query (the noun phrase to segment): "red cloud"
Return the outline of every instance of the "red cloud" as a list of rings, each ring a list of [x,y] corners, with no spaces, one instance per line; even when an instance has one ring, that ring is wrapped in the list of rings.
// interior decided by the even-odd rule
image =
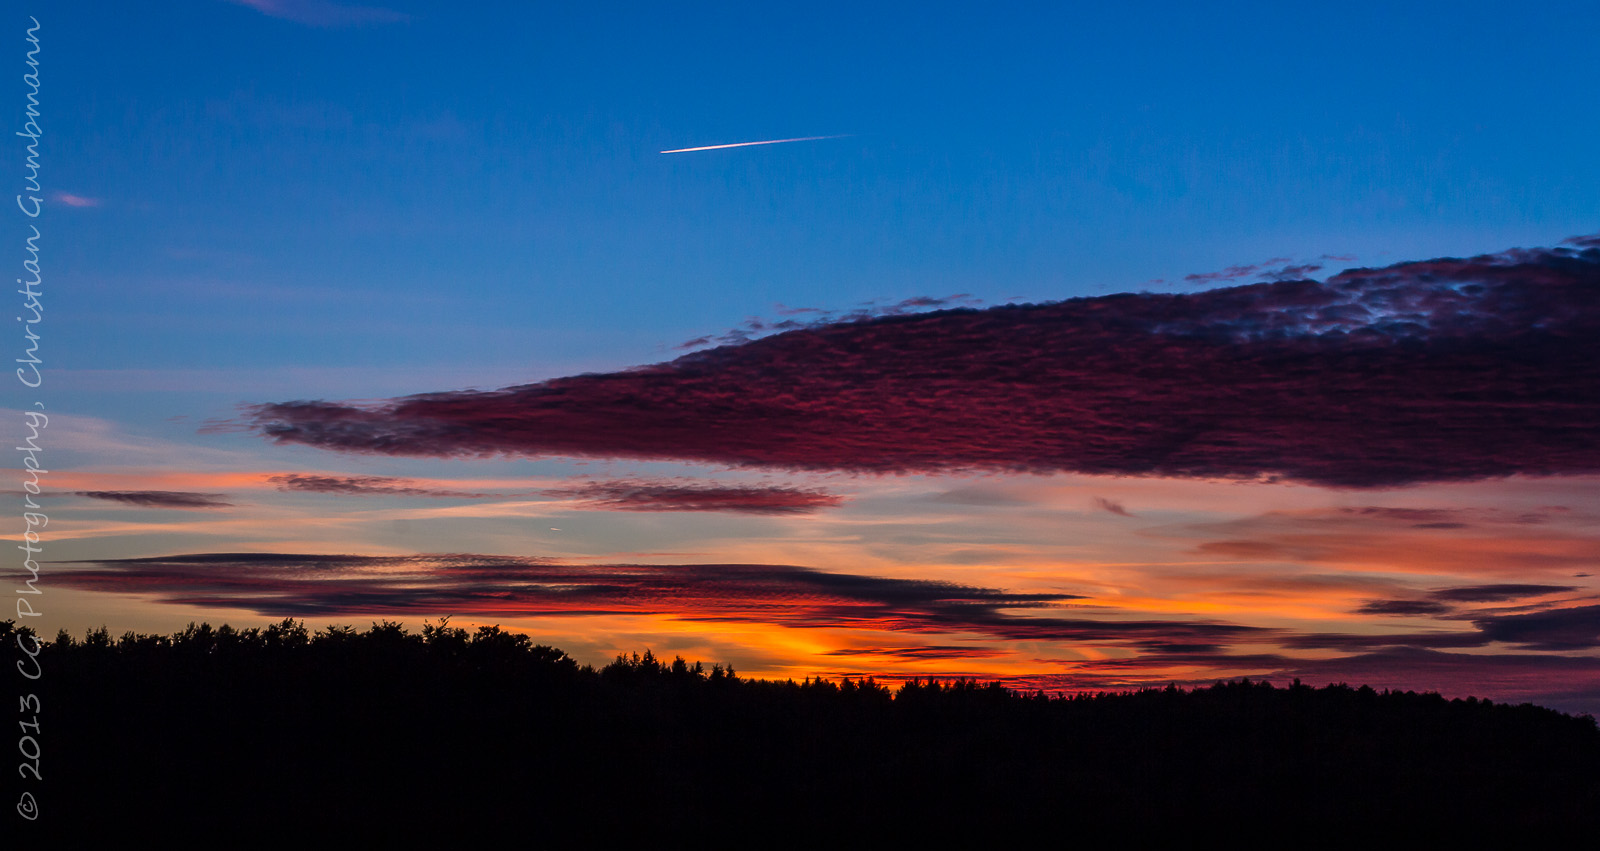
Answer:
[[[345,451],[426,456],[552,455],[610,457],[880,473],[990,470],[1230,478],[1280,478],[1331,486],[1378,487],[1512,475],[1600,472],[1600,247],[1581,245],[1349,270],[1324,281],[1280,281],[1191,294],[1128,294],[1044,304],[955,310],[816,325],[618,373],[582,375],[492,391],[457,391],[406,397],[371,406],[315,401],[251,407],[249,425],[271,439]]]

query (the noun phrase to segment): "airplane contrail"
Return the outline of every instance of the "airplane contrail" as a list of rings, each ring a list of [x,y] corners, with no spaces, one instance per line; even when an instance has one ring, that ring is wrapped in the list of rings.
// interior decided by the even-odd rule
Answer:
[[[847,137],[851,134],[835,135],[804,137],[784,139],[746,142],[677,149],[660,151],[663,154],[690,152],[761,145],[843,138]]]

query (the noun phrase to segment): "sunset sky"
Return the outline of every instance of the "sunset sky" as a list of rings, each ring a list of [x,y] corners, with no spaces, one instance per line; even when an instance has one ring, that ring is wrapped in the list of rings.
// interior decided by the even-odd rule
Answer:
[[[749,676],[969,676],[1068,692],[1252,676],[1439,691],[1600,713],[1600,116],[1590,103],[1600,71],[1595,4],[1227,4],[805,5],[349,4],[319,0],[191,0],[163,5],[50,3],[12,18],[12,125],[22,126],[27,13],[40,21],[44,387],[14,386],[5,403],[19,441],[36,400],[48,411],[39,630],[173,631],[194,620],[254,627],[293,617],[313,628],[387,620],[515,627],[595,665],[632,650],[728,663]],[[13,211],[6,229],[17,264],[30,220]],[[25,140],[11,137],[11,184],[20,185]],[[20,457],[6,491],[23,497]]]

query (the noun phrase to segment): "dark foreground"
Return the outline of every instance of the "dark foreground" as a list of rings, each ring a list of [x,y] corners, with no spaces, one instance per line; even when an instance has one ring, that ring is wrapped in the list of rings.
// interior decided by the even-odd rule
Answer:
[[[1600,826],[1600,734],[1593,721],[1539,708],[1338,686],[1280,688],[1244,681],[1190,691],[1169,689],[1052,700],[973,683],[907,685],[895,692],[871,683],[752,681],[721,669],[635,657],[595,670],[516,634],[431,627],[416,636],[388,623],[363,633],[334,629],[313,634],[289,621],[263,630],[192,628],[174,637],[93,635],[44,644],[37,683],[9,675],[14,690],[38,693],[41,782],[23,781],[8,765],[3,834],[47,838],[191,837],[217,847],[254,847],[258,836],[318,838],[391,835],[472,837],[507,828],[522,846],[599,847],[627,836],[652,847],[903,844],[1009,844],[1044,835],[1063,847],[1089,835],[1235,837],[1240,845],[1353,844],[1513,831],[1535,835]],[[11,810],[23,789],[36,795],[40,818],[28,824]],[[0,622],[0,640],[17,656],[12,625]]]

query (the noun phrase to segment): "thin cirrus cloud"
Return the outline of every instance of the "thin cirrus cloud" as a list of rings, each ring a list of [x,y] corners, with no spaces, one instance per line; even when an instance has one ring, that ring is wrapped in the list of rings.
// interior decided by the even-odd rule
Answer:
[[[822,655],[873,658],[900,662],[934,660],[979,659],[1002,657],[1004,652],[990,648],[959,645],[920,645],[901,647],[863,647],[841,648],[827,651]]]
[[[1325,281],[1281,281],[1187,294],[1130,294],[817,324],[624,372],[581,375],[492,391],[445,391],[366,405],[312,400],[249,406],[244,425],[275,441],[353,452],[439,457],[492,455],[606,457],[867,473],[1014,471],[1294,481],[1330,487],[1374,488],[1497,477],[1600,473],[1600,444],[1592,439],[1600,414],[1600,241],[1582,238],[1560,247],[1346,270]]]
[[[389,9],[335,3],[324,0],[226,0],[236,5],[245,6],[268,16],[316,27],[341,27],[385,23],[400,23],[410,20],[410,15]]]
[[[545,495],[576,499],[585,507],[605,510],[648,511],[727,512],[771,515],[804,514],[839,506],[845,501],[844,497],[821,491],[782,486],[727,486],[623,480],[577,484],[543,491]]]
[[[188,510],[225,508],[232,506],[225,494],[151,490],[114,491],[87,490],[74,492],[76,496],[146,508],[164,508]]]
[[[1219,271],[1204,273],[1195,273],[1184,276],[1184,281],[1191,284],[1210,284],[1225,281],[1232,281],[1257,274],[1273,267],[1286,267],[1292,260],[1287,257],[1277,257],[1255,264],[1234,265]],[[1303,274],[1318,270],[1320,266],[1308,265],[1299,267],[1290,267]]]
[[[1375,600],[1368,601],[1356,610],[1357,613],[1367,615],[1404,616],[1428,616],[1442,614],[1452,611],[1451,607],[1439,602],[1427,600]]]
[[[1325,267],[1319,262],[1295,264],[1287,257],[1277,257],[1253,264],[1237,264],[1218,271],[1188,274],[1181,279],[1184,283],[1192,285],[1213,285],[1252,277],[1269,280],[1287,280],[1305,278]],[[1318,260],[1347,262],[1355,260],[1353,256],[1324,254]],[[1149,283],[1166,283],[1166,279],[1155,279]]]
[[[680,350],[693,349],[713,345],[734,345],[748,342],[757,337],[843,321],[858,321],[887,316],[905,315],[930,309],[937,309],[980,306],[982,302],[969,294],[959,293],[944,297],[916,296],[885,304],[876,300],[862,303],[858,308],[847,312],[826,311],[818,308],[794,308],[781,304],[776,305],[777,313],[788,318],[777,320],[751,316],[743,324],[715,337],[706,335],[689,340],[675,347]],[[809,314],[807,321],[791,318]]]
[[[389,496],[476,499],[534,496],[569,501],[582,510],[653,512],[723,512],[772,515],[811,513],[843,504],[845,498],[828,492],[784,486],[750,485],[725,485],[646,480],[618,480],[578,483],[518,493],[472,492],[424,486],[414,480],[392,477],[359,475],[281,474],[268,477],[280,490],[351,496]]]
[[[1526,512],[1483,508],[1403,508],[1370,506],[1304,510],[1283,510],[1217,523],[1192,524],[1169,533],[1202,538],[1191,550],[1195,555],[1232,561],[1335,565],[1347,569],[1459,576],[1503,577],[1508,582],[1467,587],[1506,590],[1531,580],[1570,576],[1600,560],[1600,537],[1587,517],[1557,505]],[[1474,602],[1460,598],[1440,597],[1432,602]]]
[[[82,208],[96,207],[101,205],[102,201],[96,198],[63,192],[56,192],[51,195],[53,200],[71,207]]]
[[[391,477],[358,475],[279,474],[268,477],[268,481],[276,485],[279,490],[327,494],[375,496],[407,496],[449,498],[485,498],[491,494],[418,486],[411,480]]]
[[[1356,611],[1360,614],[1410,616],[1426,616],[1450,614],[1457,611],[1457,604],[1467,603],[1502,602],[1580,590],[1577,586],[1561,585],[1500,583],[1440,589],[1428,594],[1426,599],[1369,600]]]
[[[1389,647],[1434,648],[1456,648],[1481,647],[1498,642],[1529,650],[1552,651],[1592,650],[1600,648],[1600,605],[1558,607],[1538,612],[1507,614],[1483,613],[1470,617],[1476,632],[1430,632],[1378,634],[1305,634],[1286,639],[1286,645],[1306,649],[1365,649]]]

